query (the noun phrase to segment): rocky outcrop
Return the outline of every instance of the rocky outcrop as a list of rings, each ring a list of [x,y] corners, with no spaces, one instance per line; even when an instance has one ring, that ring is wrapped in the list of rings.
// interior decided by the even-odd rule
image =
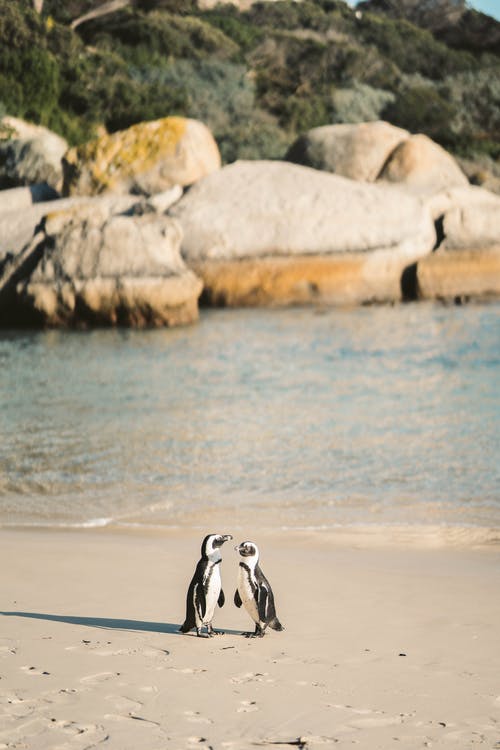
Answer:
[[[75,327],[121,325],[140,327],[177,325],[193,322],[198,317],[197,300],[201,290],[201,283],[192,272],[185,267],[180,255],[181,230],[177,222],[164,216],[148,213],[138,216],[112,213],[106,203],[93,200],[48,215],[29,246],[3,266],[4,285],[0,284],[0,304],[4,302],[1,318],[4,323],[21,322],[47,326],[71,326]]]
[[[202,277],[205,286],[204,299],[215,304],[239,305],[320,302],[332,304],[350,304],[401,299],[401,276],[405,267],[431,251],[435,241],[434,227],[429,213],[416,198],[393,187],[362,184],[323,172],[283,162],[237,162],[201,180],[168,212],[179,220],[183,229],[182,253],[187,263]]]
[[[10,191],[0,191],[0,265],[3,258],[8,254],[15,256],[30,242],[42,218],[48,213],[56,210],[60,211],[72,208],[84,202],[88,202],[89,198],[78,197],[62,199],[55,201],[42,200],[29,203],[32,193],[30,188],[23,188]],[[114,213],[125,211],[137,203],[137,196],[120,196],[110,195],[96,199]],[[4,204],[3,198],[4,193],[11,194]],[[1,210],[5,204],[7,210]]]
[[[62,187],[62,158],[68,147],[67,142],[56,134],[41,126],[32,125],[16,118],[5,116],[0,124],[0,189],[21,186],[27,186],[39,183],[46,183],[55,190],[60,191]]]
[[[418,134],[410,137],[398,145],[388,159],[386,164],[380,174],[379,179],[395,183],[403,184],[407,187],[422,193],[436,193],[454,187],[463,187],[468,185],[468,181],[455,159],[440,146],[424,135]]]
[[[40,184],[31,185],[28,187],[22,187],[0,190],[0,214],[13,211],[21,211],[32,206],[33,204],[55,200],[59,198],[59,194],[45,182]]]
[[[377,179],[387,160],[397,146],[409,138],[409,132],[383,121],[377,121],[354,124],[336,124],[317,127],[300,136],[290,148],[286,157],[288,161],[341,175],[354,180],[372,182]]]
[[[449,250],[441,249],[419,262],[416,268],[416,280],[418,299],[435,299],[460,303],[474,299],[483,300],[500,297],[500,245],[496,248],[491,248],[472,250]]]
[[[420,261],[416,268],[416,294],[419,298],[461,301],[469,299],[482,299],[500,296],[500,197],[478,187],[453,188],[433,197],[428,201],[429,208],[440,226],[442,240],[436,252]]]
[[[462,187],[468,184],[468,180],[455,159],[441,147],[425,135],[411,135],[408,131],[395,127],[384,121],[377,121],[354,124],[331,125],[315,128],[302,135],[291,147],[286,157],[288,161],[341,175],[357,181],[373,182],[379,180],[401,184],[416,192],[425,193],[436,193],[454,187]]]
[[[63,160],[64,174],[64,184],[63,191],[65,195],[96,195],[107,191],[148,195],[166,191],[175,185],[188,186],[220,167],[220,154],[216,143],[208,128],[201,122],[181,117],[168,117],[161,120],[139,123],[126,130],[103,136],[67,152]]]
[[[500,197],[486,190],[476,187],[465,187],[446,191],[430,199],[428,203],[430,209],[435,216],[441,217],[444,237],[440,248],[448,250],[468,250],[500,246]]]

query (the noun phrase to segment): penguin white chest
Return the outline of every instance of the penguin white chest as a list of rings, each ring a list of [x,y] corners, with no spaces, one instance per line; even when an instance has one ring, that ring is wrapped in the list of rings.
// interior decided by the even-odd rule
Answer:
[[[216,564],[208,567],[205,574],[203,582],[204,588],[206,592],[206,609],[204,619],[203,617],[204,622],[208,623],[212,621],[221,589],[221,582],[220,565]]]
[[[258,609],[254,594],[257,585],[253,571],[245,568],[240,564],[238,578],[238,592],[242,602],[246,610],[255,623],[259,623],[259,618]]]

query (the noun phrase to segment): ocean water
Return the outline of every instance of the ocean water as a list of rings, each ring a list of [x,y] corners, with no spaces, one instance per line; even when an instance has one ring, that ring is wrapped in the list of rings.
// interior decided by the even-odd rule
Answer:
[[[298,309],[202,311],[200,323],[191,327],[154,331],[98,330],[87,332],[1,332],[0,342],[0,526],[65,526],[190,527],[273,528],[436,528],[481,530],[497,539],[500,526],[500,305],[455,306],[412,304],[402,306],[333,310]]]

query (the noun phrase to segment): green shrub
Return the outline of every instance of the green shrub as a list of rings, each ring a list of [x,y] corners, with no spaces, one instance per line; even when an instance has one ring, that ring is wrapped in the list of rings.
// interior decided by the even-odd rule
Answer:
[[[396,21],[369,13],[363,13],[359,26],[360,37],[364,43],[374,45],[380,53],[395,63],[404,73],[419,73],[427,78],[438,80],[454,73],[475,68],[477,63],[472,55],[466,52],[451,50],[441,43],[435,40],[431,33],[419,28],[404,20]]]
[[[92,44],[108,50],[114,50],[125,60],[133,64],[143,61],[145,55],[155,55],[168,58],[190,58],[199,59],[207,55],[215,55],[222,58],[226,58],[236,54],[239,48],[218,29],[198,18],[190,16],[184,17],[157,11],[146,14],[127,8],[109,17],[99,18],[82,25],[80,33],[86,44]]]
[[[455,108],[455,115],[452,122],[452,130],[456,133],[481,133],[484,137],[489,135],[492,140],[499,140],[500,132],[500,63],[496,66],[447,78],[437,88],[439,94]]]
[[[396,125],[411,131],[424,133],[436,140],[440,140],[449,129],[456,112],[453,106],[444,100],[432,86],[420,85],[404,89],[397,94],[395,100],[387,105],[382,112],[382,118]]]
[[[45,29],[39,18],[29,7],[15,4],[0,0],[0,96],[6,109],[11,113],[47,125],[52,111],[57,106],[60,88],[59,69],[56,59],[47,48],[44,35]]]
[[[395,101],[395,95],[390,91],[374,88],[355,80],[350,88],[339,88],[334,91],[332,99],[333,110],[332,123],[354,123],[378,120],[387,106]]]
[[[200,13],[200,17],[205,21],[221,31],[225,36],[233,41],[238,47],[240,51],[241,60],[243,53],[247,52],[254,48],[263,41],[265,34],[264,30],[251,22],[237,10],[234,6],[230,6],[221,8],[219,6],[214,9]]]

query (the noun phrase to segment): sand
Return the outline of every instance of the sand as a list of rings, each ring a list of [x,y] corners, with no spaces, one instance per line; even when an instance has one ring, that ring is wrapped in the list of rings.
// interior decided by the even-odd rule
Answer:
[[[287,630],[267,633],[263,639],[245,639],[240,633],[252,626],[247,614],[232,605],[238,559],[230,544],[225,546],[222,574],[227,604],[217,612],[214,625],[227,633],[211,639],[179,634],[187,587],[197,560],[203,531],[190,530],[150,533],[141,532],[0,530],[1,599],[0,630],[0,748],[137,750],[275,747],[404,748],[500,748],[500,549],[497,544],[482,547],[373,545],[339,539],[335,533],[252,534],[262,550],[261,564],[275,591],[278,614]]]

